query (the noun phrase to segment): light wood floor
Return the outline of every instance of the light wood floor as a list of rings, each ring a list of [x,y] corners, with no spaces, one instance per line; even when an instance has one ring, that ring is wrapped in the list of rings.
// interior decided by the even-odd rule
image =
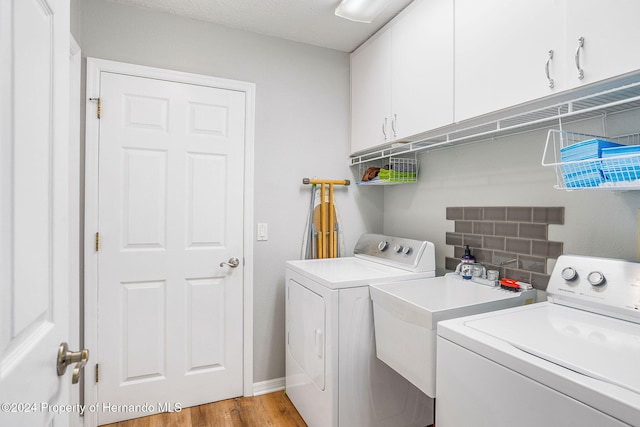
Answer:
[[[159,414],[127,421],[110,424],[104,427],[306,427],[305,423],[291,402],[282,391],[254,397],[241,397],[189,408],[184,408],[180,412]]]

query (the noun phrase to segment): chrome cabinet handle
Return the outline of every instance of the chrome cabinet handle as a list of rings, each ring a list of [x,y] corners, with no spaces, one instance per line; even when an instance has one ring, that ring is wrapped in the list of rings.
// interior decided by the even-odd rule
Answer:
[[[584,46],[584,37],[580,37],[578,40],[578,46],[576,50],[575,56],[575,60],[576,66],[578,70],[578,77],[580,80],[584,78],[584,72],[582,68],[580,66],[580,51]]]
[[[226,265],[232,268],[235,268],[239,266],[239,259],[235,257],[231,257],[227,262],[220,262],[219,266],[222,267]]]
[[[397,114],[394,113],[394,116],[391,122],[391,125],[393,133],[393,137],[396,138],[397,138],[397,133],[395,125],[396,125],[397,118]]]
[[[553,58],[554,52],[553,50],[549,50],[548,55],[548,59],[547,59],[545,68],[546,76],[549,82],[549,88],[554,88],[554,79],[550,77],[550,73],[549,69],[550,63]]]
[[[79,382],[80,374],[80,370],[85,366],[89,359],[89,351],[86,349],[76,352],[69,351],[67,342],[63,342],[59,345],[57,360],[57,372],[58,376],[64,375],[68,366],[76,362],[73,372],[72,379],[72,384],[76,384]]]
[[[387,119],[385,116],[384,121],[382,127],[382,133],[384,134],[384,138],[386,141],[388,137],[387,136],[386,128],[387,124]]]

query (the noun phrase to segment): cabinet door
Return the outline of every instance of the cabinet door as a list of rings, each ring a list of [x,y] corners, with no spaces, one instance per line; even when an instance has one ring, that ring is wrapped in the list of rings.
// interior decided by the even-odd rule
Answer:
[[[586,2],[579,0],[567,0],[567,34],[566,38],[568,58],[567,79],[573,87],[594,82],[640,69],[640,51],[637,47],[637,43],[640,38],[640,0],[617,0],[606,2]],[[580,49],[579,58],[580,66],[584,72],[583,80],[578,79],[578,69],[575,62],[575,53],[577,49],[579,37],[584,37],[584,46]]]
[[[391,64],[390,60],[391,44],[391,33],[387,31],[353,53],[351,57],[351,153],[359,152],[388,142],[391,135]]]
[[[392,28],[392,139],[400,139],[449,124],[453,122],[453,3],[449,0],[415,0],[411,8]]]
[[[564,8],[562,0],[530,0],[516,1],[494,0],[455,0],[455,120],[459,121],[498,110],[552,94],[558,91],[558,84],[551,88],[544,72],[549,50],[563,49],[564,43]],[[555,60],[563,54],[556,51],[550,65],[550,73],[552,77],[563,75],[564,62]]]

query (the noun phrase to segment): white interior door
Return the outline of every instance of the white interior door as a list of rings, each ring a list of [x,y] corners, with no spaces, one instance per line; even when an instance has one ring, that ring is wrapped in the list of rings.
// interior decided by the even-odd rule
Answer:
[[[105,72],[100,77],[101,112],[99,146],[99,164],[98,339],[100,379],[98,385],[98,401],[115,405],[150,404],[132,411],[102,410],[97,418],[101,424],[204,403],[243,395],[243,203],[245,96],[243,92]],[[236,257],[240,265],[236,267],[220,264]]]
[[[56,405],[69,403],[70,374],[59,377],[56,371],[56,359],[60,343],[68,339],[68,316],[69,239],[67,215],[69,179],[68,166],[69,9],[69,0],[15,0],[0,2],[0,328],[0,426],[63,426],[68,424],[68,413],[56,414]]]

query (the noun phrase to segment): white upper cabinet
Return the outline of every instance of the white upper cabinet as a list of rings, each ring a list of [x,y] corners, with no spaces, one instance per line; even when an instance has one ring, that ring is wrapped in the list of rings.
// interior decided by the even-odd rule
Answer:
[[[637,46],[640,39],[640,0],[621,0],[601,1],[567,0],[566,44],[567,54],[570,64],[568,68],[567,81],[571,87],[592,83],[640,69],[640,51]],[[584,74],[583,79],[578,79],[578,70],[575,59],[575,55],[578,48],[578,41],[580,37],[584,37],[584,45],[579,51],[579,64]]]
[[[390,121],[391,117],[390,107],[391,103],[391,60],[391,32],[384,32],[367,44],[365,48],[358,49],[351,57],[351,152],[353,153],[383,144],[389,141],[388,136],[391,131]]]
[[[351,59],[352,123],[351,152],[355,153],[394,141],[400,141],[410,136],[451,123],[453,119],[453,2],[449,0],[415,0],[392,24],[352,54]]]
[[[581,0],[415,0],[399,16],[351,55],[352,109],[351,153],[361,153],[394,142],[415,140],[429,131],[489,114],[633,72],[640,73],[640,50],[635,46],[640,39],[640,0],[585,1]],[[480,123],[482,118],[469,124]]]
[[[559,89],[557,76],[564,74],[565,62],[557,59],[563,55],[557,50],[563,48],[564,0],[532,0],[516,1],[494,0],[455,0],[455,120],[460,121],[556,93]],[[549,77],[555,81],[552,88],[546,72],[548,59]],[[549,60],[549,50],[554,50],[553,59]]]
[[[394,24],[392,31],[392,132],[394,139],[398,140],[452,123],[453,119],[453,2],[449,0],[417,0],[410,11]]]
[[[528,0],[515,2],[502,0],[455,0],[455,120],[460,121],[617,76],[640,69],[640,51],[633,46],[640,38],[640,0],[614,0],[607,2],[585,2],[581,0]],[[581,37],[585,42],[579,47]],[[554,51],[551,59],[549,51]],[[582,79],[578,76],[582,69]]]

